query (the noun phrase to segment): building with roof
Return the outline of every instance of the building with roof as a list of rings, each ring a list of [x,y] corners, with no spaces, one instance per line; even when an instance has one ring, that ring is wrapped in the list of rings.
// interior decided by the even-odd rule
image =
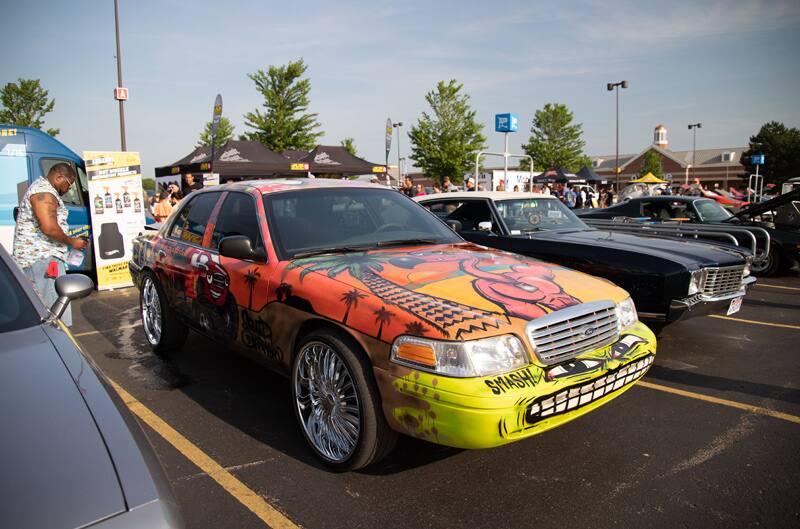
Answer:
[[[619,179],[621,186],[638,176],[648,152],[653,151],[660,157],[664,178],[675,183],[691,183],[695,177],[703,184],[711,188],[718,186],[726,189],[731,186],[741,187],[747,183],[742,179],[745,175],[745,169],[740,163],[741,154],[747,150],[746,146],[711,149],[702,149],[683,151],[673,151],[668,148],[667,128],[659,123],[654,129],[652,143],[639,152],[631,154],[619,154]],[[608,178],[610,182],[615,182],[615,174],[614,170],[616,162],[615,153],[610,155],[592,156],[593,168],[598,175]]]

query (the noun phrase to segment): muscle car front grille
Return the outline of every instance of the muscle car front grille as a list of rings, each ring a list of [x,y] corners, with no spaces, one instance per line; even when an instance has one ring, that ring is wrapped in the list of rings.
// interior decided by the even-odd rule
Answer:
[[[719,268],[708,268],[706,281],[702,293],[705,296],[719,296],[738,292],[741,288],[744,266],[735,266]]]
[[[548,365],[563,362],[584,353],[608,346],[618,339],[619,329],[615,306],[611,300],[586,303],[559,310],[530,322],[526,326],[526,333],[532,347],[539,360]]]

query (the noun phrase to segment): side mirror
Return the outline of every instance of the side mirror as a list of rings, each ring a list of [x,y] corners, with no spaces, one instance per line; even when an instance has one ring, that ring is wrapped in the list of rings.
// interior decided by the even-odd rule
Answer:
[[[256,250],[252,248],[252,243],[248,237],[241,235],[232,235],[222,239],[219,244],[219,251],[222,256],[240,260],[248,260],[256,262],[266,262],[266,255],[263,249]]]
[[[59,297],[53,305],[50,310],[55,319],[60,318],[63,314],[70,301],[88,296],[93,291],[95,286],[92,280],[88,276],[81,274],[73,274],[57,277],[55,284],[55,289]]]
[[[447,220],[446,223],[454,232],[459,233],[461,232],[463,228],[461,222],[457,220]]]
[[[478,230],[482,232],[491,232],[492,228],[492,222],[490,221],[483,221],[478,223]]]

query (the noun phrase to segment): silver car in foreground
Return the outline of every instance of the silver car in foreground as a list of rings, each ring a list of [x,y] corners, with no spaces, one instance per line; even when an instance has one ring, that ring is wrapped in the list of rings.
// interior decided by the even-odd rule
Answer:
[[[183,528],[171,488],[153,451],[136,420],[58,319],[69,301],[89,295],[95,286],[87,276],[69,275],[57,279],[58,300],[50,310],[43,305],[25,277],[0,245],[0,413],[0,520],[0,526],[12,528],[73,528],[90,526],[104,529],[151,528]]]

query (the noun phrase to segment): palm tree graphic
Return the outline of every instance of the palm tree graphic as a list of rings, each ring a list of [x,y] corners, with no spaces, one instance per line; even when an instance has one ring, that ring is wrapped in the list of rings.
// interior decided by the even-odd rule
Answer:
[[[415,321],[416,322],[407,323],[405,326],[405,333],[416,336],[422,336],[425,331],[424,325],[419,322]]]
[[[314,257],[293,261],[287,269],[303,267],[300,276],[301,282],[310,272],[327,272],[328,277],[334,278],[345,271],[363,283],[373,294],[386,303],[393,305],[418,318],[448,337],[452,335],[457,339],[463,335],[478,331],[486,331],[488,327],[497,328],[510,323],[507,317],[503,315],[414,291],[397,284],[382,277],[383,265],[398,255],[389,253],[379,255],[357,252],[348,254]]]
[[[375,322],[379,324],[377,335],[377,339],[380,340],[384,324],[388,324],[391,320],[394,315],[391,311],[386,310],[385,306],[383,306],[379,309],[374,311],[375,318]]]
[[[249,310],[252,310],[252,304],[253,292],[260,276],[260,274],[256,268],[248,270],[245,276],[245,280],[249,287],[249,299],[248,306]]]
[[[340,298],[340,302],[343,302],[346,306],[346,310],[343,319],[342,323],[346,324],[351,307],[353,308],[357,308],[359,300],[368,297],[363,293],[354,288],[354,289],[343,294]]]

